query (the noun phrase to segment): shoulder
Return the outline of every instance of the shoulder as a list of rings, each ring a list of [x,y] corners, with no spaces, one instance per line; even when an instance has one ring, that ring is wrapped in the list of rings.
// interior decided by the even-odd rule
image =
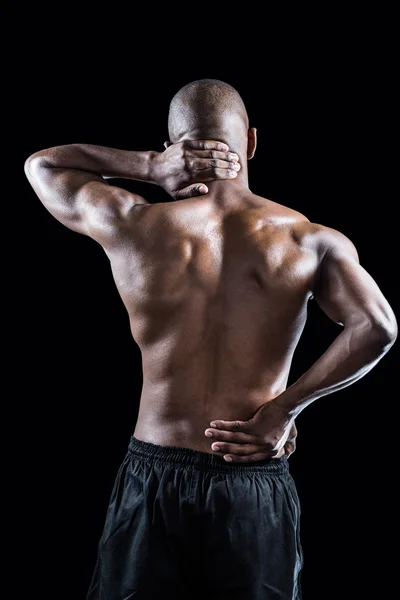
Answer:
[[[82,191],[77,203],[81,205],[85,223],[85,233],[105,247],[117,246],[123,241],[132,236],[141,211],[150,205],[141,197],[119,187],[93,181],[86,185]]]
[[[301,244],[313,250],[317,253],[321,261],[325,256],[333,254],[344,254],[352,256],[358,260],[358,256],[357,251],[352,241],[345,235],[336,229],[306,220],[307,221],[300,221],[294,225],[294,231],[298,236]]]
[[[86,185],[81,191],[81,195],[80,200],[84,206],[86,219],[91,226],[95,227],[106,224],[116,227],[122,227],[133,222],[141,208],[149,206],[145,199],[137,195],[116,186],[109,185],[93,181]]]
[[[345,235],[336,229],[317,223],[311,222],[305,215],[298,211],[289,207],[261,197],[257,197],[261,202],[259,206],[266,218],[266,223],[269,222],[276,226],[282,226],[294,240],[299,245],[306,249],[316,252],[321,260],[328,253],[341,252],[352,255],[358,259],[357,251],[352,241]]]
[[[138,206],[149,205],[145,199],[138,195],[118,187],[105,182],[91,181],[81,188],[81,199],[87,202],[87,204],[91,205],[95,208],[108,210],[113,214],[118,215],[122,218],[129,216],[130,211],[133,207]]]
[[[300,234],[303,225],[309,223],[309,220],[300,212],[271,200],[251,194],[244,205],[244,210],[240,211],[249,227],[257,231],[264,230],[269,233],[271,229],[278,232],[283,232],[290,235],[298,230]]]

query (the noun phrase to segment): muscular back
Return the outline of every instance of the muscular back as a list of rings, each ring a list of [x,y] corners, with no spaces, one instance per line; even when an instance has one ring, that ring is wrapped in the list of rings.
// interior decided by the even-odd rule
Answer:
[[[139,439],[157,444],[182,446],[213,453],[204,431],[214,419],[229,421],[250,419],[261,405],[276,397],[289,410],[297,412],[315,399],[349,385],[370,370],[394,342],[398,330],[393,312],[372,277],[361,267],[353,243],[337,231],[312,223],[295,211],[250,193],[245,175],[236,178],[239,165],[225,143],[191,140],[171,145],[164,153],[123,151],[88,145],[69,145],[37,152],[26,161],[25,170],[29,181],[46,208],[63,224],[100,242],[109,257],[116,284],[130,317],[132,333],[142,352],[144,381],[138,419],[134,434]],[[307,301],[313,294],[326,315],[345,327],[324,354],[295,384],[285,390],[293,353],[305,323]],[[204,180],[211,183],[201,196],[151,206],[144,198],[107,183],[106,177],[125,177],[157,183],[172,194],[187,194],[191,183],[197,193]]]
[[[108,252],[116,285],[129,314],[132,333],[142,352],[143,366],[143,390],[135,436],[152,443],[181,445],[211,452],[204,430],[216,415],[226,419],[248,419],[262,403],[276,396],[285,389],[293,354],[305,323],[307,302],[312,294],[318,266],[318,256],[315,246],[314,226],[301,214],[248,192],[234,203],[230,197],[229,207],[221,208],[216,197],[208,196],[176,202],[137,207],[131,236],[126,236],[125,243]]]
[[[215,419],[212,435],[223,453],[241,449],[241,462],[260,455],[258,443],[265,450],[266,436],[257,431],[251,442],[229,436],[229,421],[236,421],[234,427],[249,427],[259,413],[264,429],[263,415],[273,407],[290,420],[315,399],[346,387],[367,373],[394,343],[398,330],[394,313],[371,276],[360,266],[355,246],[342,233],[311,223],[301,214],[251,193],[248,187],[247,162],[255,152],[256,138],[254,129],[243,131],[244,121],[232,117],[227,133],[234,138],[228,147],[222,130],[215,139],[198,139],[200,132],[175,132],[177,140],[162,153],[129,151],[83,144],[72,144],[39,151],[27,159],[24,170],[36,194],[52,215],[70,229],[89,236],[101,244],[109,257],[117,287],[129,314],[132,333],[142,352],[144,377],[139,413],[134,435],[141,440],[163,445],[175,445],[214,453],[205,431]],[[345,327],[319,359],[292,386],[286,387],[292,357],[305,323],[307,300],[313,295],[327,316]],[[144,198],[107,183],[107,178],[126,178],[160,185],[176,201],[150,205]],[[286,426],[268,432],[273,448],[287,439]],[[216,115],[210,111],[211,126]]]

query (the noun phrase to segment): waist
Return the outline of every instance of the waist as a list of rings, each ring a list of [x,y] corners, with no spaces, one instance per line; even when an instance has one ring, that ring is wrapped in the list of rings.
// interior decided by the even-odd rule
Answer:
[[[257,472],[272,475],[284,475],[290,472],[286,455],[279,458],[267,459],[253,463],[227,463],[222,457],[215,454],[210,454],[185,447],[155,444],[139,440],[133,435],[129,444],[128,452],[134,457],[150,462],[155,461],[167,464],[173,464],[183,466],[196,468],[203,471],[226,473],[245,472]]]
[[[134,432],[135,439],[155,445],[181,447],[215,455],[217,453],[211,449],[212,439],[205,437],[205,430],[210,426],[209,421],[199,422],[194,420],[190,421],[186,420],[155,419],[157,420],[140,419],[140,414]]]
[[[205,431],[210,427],[211,418],[173,419],[151,419],[142,417],[139,415],[134,432],[134,438],[140,441],[160,446],[171,447],[180,447],[212,455],[222,459],[223,453],[219,454],[218,451],[212,449],[212,444],[218,441],[205,435]],[[239,416],[233,417],[226,416],[226,420],[245,420],[251,417],[253,413],[245,418]],[[283,447],[280,453],[272,460],[277,460],[284,452]]]

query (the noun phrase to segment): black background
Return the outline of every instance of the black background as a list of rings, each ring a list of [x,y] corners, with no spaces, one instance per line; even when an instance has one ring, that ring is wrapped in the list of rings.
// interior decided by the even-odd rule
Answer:
[[[223,35],[189,42],[188,35],[162,35],[153,43],[138,41],[138,22],[133,37],[115,42],[99,33],[91,43],[83,44],[84,30],[76,21],[67,33],[36,32],[24,75],[29,96],[27,110],[21,115],[22,135],[20,166],[31,153],[49,146],[72,143],[91,143],[136,150],[163,150],[169,99],[184,84],[202,77],[220,78],[237,88],[247,105],[251,124],[259,129],[258,153],[250,165],[251,190],[303,212],[310,220],[339,229],[356,244],[362,265],[370,272],[396,311],[398,221],[394,218],[397,190],[394,184],[395,67],[390,32],[367,30],[361,35],[355,20],[350,30],[322,30],[313,44],[307,37],[254,46]],[[25,179],[21,198],[27,231],[22,293],[21,336],[18,357],[22,366],[14,388],[30,398],[26,410],[24,477],[29,483],[24,491],[23,516],[33,529],[22,544],[32,566],[31,587],[43,597],[84,598],[94,567],[96,550],[112,485],[135,424],[142,385],[141,354],[130,334],[127,314],[117,293],[105,254],[95,242],[68,230],[46,212]],[[395,384],[396,346],[370,374],[349,388],[313,403],[298,418],[298,448],[290,461],[302,505],[302,541],[305,557],[303,591],[305,600],[333,598],[391,597],[395,580],[387,544],[397,527],[394,484],[397,388]],[[321,354],[339,330],[311,302],[309,320],[294,359],[291,380],[296,378]],[[137,190],[150,201],[162,201],[166,197],[154,186],[121,181],[128,189]],[[199,44],[209,44],[207,52],[200,52]],[[148,20],[144,35],[152,38]]]

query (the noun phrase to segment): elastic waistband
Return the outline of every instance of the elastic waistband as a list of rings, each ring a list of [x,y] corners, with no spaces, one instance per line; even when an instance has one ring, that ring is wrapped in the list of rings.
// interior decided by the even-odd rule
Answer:
[[[160,461],[166,464],[172,464],[184,466],[191,466],[203,471],[226,473],[242,472],[243,473],[256,472],[271,475],[281,475],[290,472],[286,455],[276,459],[267,459],[253,463],[227,463],[222,456],[215,455],[204,452],[182,447],[157,445],[139,440],[132,436],[129,445],[128,452],[133,456],[152,461]]]

